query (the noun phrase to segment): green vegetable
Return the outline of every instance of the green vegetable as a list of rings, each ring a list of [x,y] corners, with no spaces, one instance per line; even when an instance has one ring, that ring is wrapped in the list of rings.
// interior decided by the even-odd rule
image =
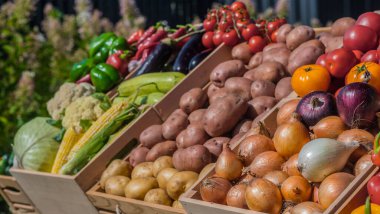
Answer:
[[[96,91],[101,92],[106,92],[119,82],[120,78],[119,72],[113,67],[110,65],[103,63],[101,63],[94,67],[91,71],[91,80],[96,89]]]
[[[118,37],[114,39],[110,47],[109,52],[110,50],[109,55],[111,55],[117,51],[118,50],[124,50],[128,49],[128,44],[125,38],[123,37]]]
[[[365,214],[371,214],[371,205],[370,198],[369,195],[366,199],[365,206]]]
[[[158,73],[152,73],[144,74],[128,80],[123,81],[118,88],[119,96],[130,96],[137,93],[139,95],[147,95],[154,92],[158,92],[165,93],[172,89],[176,84],[182,80],[186,76],[182,73],[178,72],[162,72]]]
[[[97,64],[106,62],[106,61],[108,57],[109,49],[107,47],[103,46],[104,47],[101,47],[97,53],[93,56],[94,63]]]
[[[156,103],[160,101],[165,94],[160,92],[154,92],[148,95],[147,104],[151,105]]]
[[[116,36],[113,32],[107,32],[109,33],[104,33],[97,37],[93,38],[90,44],[90,48],[89,53],[90,57],[96,56],[95,55],[104,45],[108,45],[108,46],[112,44],[113,39],[117,37]]]
[[[8,155],[6,154],[2,156],[0,162],[0,175],[4,175],[6,170],[8,159]]]
[[[94,64],[94,61],[91,59],[83,59],[83,60],[77,63],[74,63],[70,72],[70,81],[74,81],[73,82],[78,80],[84,76],[89,73]]]
[[[59,147],[59,143],[53,139],[56,135],[60,133],[60,129],[50,125],[46,121],[50,118],[44,117],[37,117],[22,126],[17,132],[14,139],[14,143],[13,150],[16,157],[20,166],[26,169],[31,170],[39,171],[50,172],[57,152]]]

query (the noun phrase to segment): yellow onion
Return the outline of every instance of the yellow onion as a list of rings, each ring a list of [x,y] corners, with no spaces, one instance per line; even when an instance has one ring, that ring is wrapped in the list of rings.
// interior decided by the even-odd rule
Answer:
[[[294,214],[314,214],[323,213],[323,209],[321,205],[314,202],[313,202],[307,201],[309,202],[303,202],[295,206],[291,209],[291,213]]]
[[[221,204],[226,204],[226,197],[228,192],[232,186],[230,182],[227,180],[223,178],[217,177],[209,177],[204,180],[201,184],[200,188],[200,192],[202,200],[209,202],[211,202]]]
[[[291,176],[285,180],[282,184],[281,187],[281,191],[282,195],[284,198],[284,200],[294,203],[298,204],[299,203],[310,200],[312,193],[312,188],[308,181],[304,178],[301,176]]]
[[[343,132],[338,136],[337,140],[340,142],[348,143],[349,142],[356,142],[360,144],[360,147],[358,148],[351,154],[350,159],[351,162],[354,163],[361,157],[366,154],[371,150],[373,149],[373,143],[375,138],[372,134],[367,131],[360,129],[351,129]]]
[[[276,185],[276,186],[281,187],[282,184],[289,176],[286,172],[277,170],[276,171],[272,171],[264,175],[263,178],[271,182]]]
[[[282,198],[281,193],[277,186],[265,179],[257,179],[253,180],[247,188],[245,194],[245,198],[249,209],[251,210],[273,214],[279,213],[282,207]]]
[[[313,131],[315,139],[316,138],[329,138],[336,139],[343,131],[347,130],[347,127],[340,117],[336,116],[328,116],[319,121],[318,123],[311,128]]]
[[[296,110],[298,104],[300,100],[301,99],[295,99],[287,102],[280,108],[277,114],[277,119],[276,117],[277,124],[278,126],[283,124],[289,121],[292,116],[292,115]]]
[[[226,202],[228,206],[236,207],[241,208],[247,209],[248,207],[245,198],[245,194],[247,186],[247,184],[245,183],[239,183],[231,188],[228,192],[226,198]]]
[[[239,156],[242,160],[245,166],[248,166],[254,159],[257,155],[263,152],[268,151],[275,151],[274,144],[273,146],[273,141],[269,138],[265,136],[260,134],[256,134],[256,135],[249,136],[242,141],[239,146],[238,152]]]
[[[271,151],[267,151],[258,155],[252,162],[249,166],[249,173],[256,177],[262,177],[266,174],[271,171],[280,170],[282,165],[285,161],[277,152]]]
[[[297,167],[298,161],[298,153],[289,158],[282,166],[282,170],[288,174],[290,176],[294,176],[298,175],[301,176],[301,172],[299,171]]]
[[[371,158],[371,155],[367,154],[363,156],[355,163],[354,170],[354,175],[356,176],[360,174],[365,171],[373,165]]]
[[[242,173],[243,167],[244,167],[242,162],[237,156],[230,148],[228,143],[223,145],[223,150],[215,164],[215,172],[218,177],[224,178],[231,181],[236,179],[240,177]]]

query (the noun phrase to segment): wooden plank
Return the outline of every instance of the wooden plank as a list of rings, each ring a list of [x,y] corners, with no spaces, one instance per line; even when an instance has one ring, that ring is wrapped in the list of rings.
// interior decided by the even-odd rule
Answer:
[[[316,35],[319,34],[326,32],[330,32],[331,31],[331,27],[321,27],[319,28],[313,28],[314,30]]]
[[[1,190],[6,196],[6,200],[9,200],[10,203],[14,203],[29,204],[31,205],[32,203],[26,194],[19,185],[16,181],[12,176],[6,176],[0,175],[0,186]]]

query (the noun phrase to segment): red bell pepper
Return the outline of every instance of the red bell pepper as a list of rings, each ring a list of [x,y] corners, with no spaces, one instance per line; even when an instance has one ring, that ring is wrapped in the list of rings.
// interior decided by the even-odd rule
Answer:
[[[142,36],[144,34],[144,30],[143,29],[139,29],[141,30],[138,30],[131,35],[130,36],[127,40],[128,44],[130,45],[139,41],[139,40]]]
[[[380,133],[378,133],[375,139],[374,144],[374,148],[373,153],[371,157],[373,164],[377,166],[380,166],[380,148],[379,144],[380,138]]]
[[[368,181],[367,186],[368,193],[371,199],[371,202],[376,204],[379,205],[380,205],[380,173],[379,173],[374,176]]]
[[[128,73],[128,66],[129,60],[128,60],[130,53],[129,51],[124,51],[118,50],[113,54],[108,57],[106,63],[114,67],[119,73],[121,77],[125,77]]]

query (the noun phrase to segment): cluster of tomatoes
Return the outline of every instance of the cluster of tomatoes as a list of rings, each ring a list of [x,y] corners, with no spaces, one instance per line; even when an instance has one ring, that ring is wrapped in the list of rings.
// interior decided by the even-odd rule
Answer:
[[[203,26],[206,32],[204,34],[202,38],[202,44],[207,48],[213,48],[223,43],[229,46],[233,46],[242,41],[247,41],[249,45],[251,52],[254,53],[260,52],[269,42],[276,42],[277,31],[280,26],[286,23],[285,19],[277,18],[269,22],[266,20],[256,20],[256,22],[250,19],[249,13],[244,3],[237,1],[230,5],[226,5],[216,9],[209,11],[206,18],[203,22]]]

